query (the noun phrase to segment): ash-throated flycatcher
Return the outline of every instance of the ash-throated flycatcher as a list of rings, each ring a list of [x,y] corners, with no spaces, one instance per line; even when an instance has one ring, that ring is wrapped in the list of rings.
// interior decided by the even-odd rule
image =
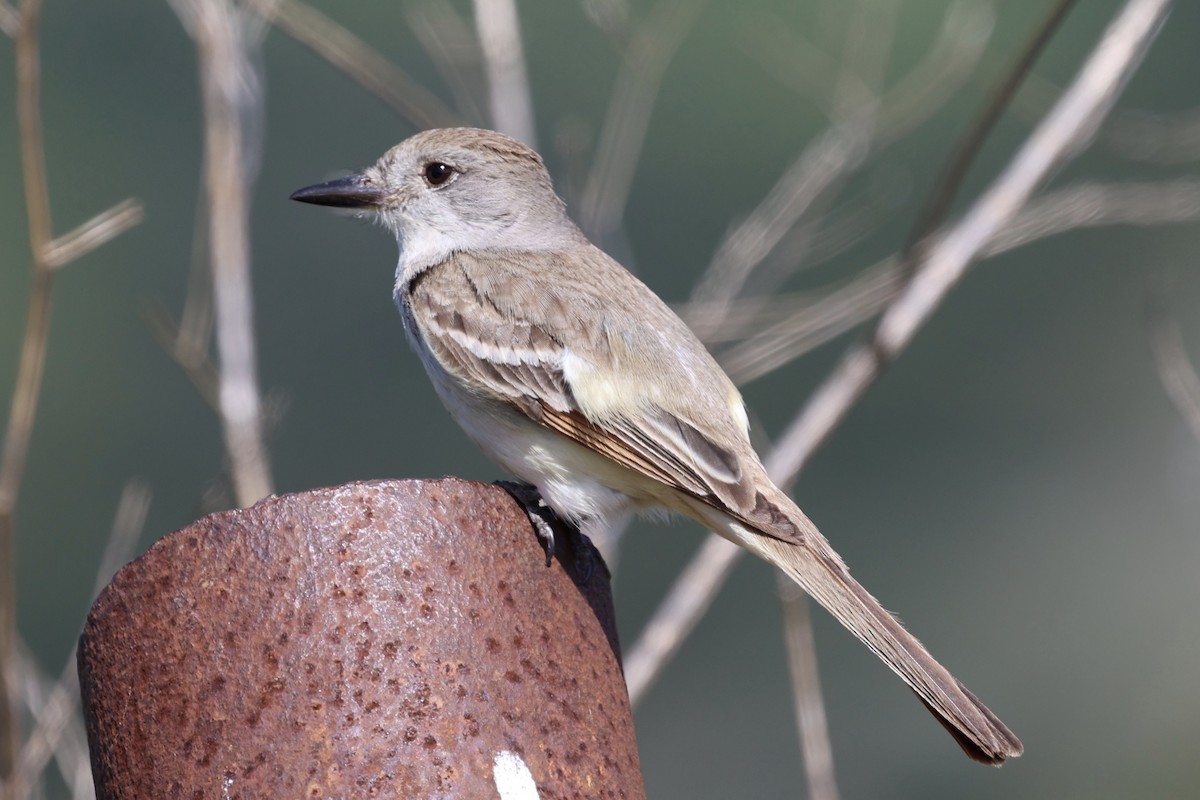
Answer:
[[[645,285],[590,242],[567,215],[540,157],[531,149],[499,133],[471,128],[425,131],[397,145],[363,173],[301,189],[291,197],[304,202],[363,210],[393,231],[402,247],[393,291],[409,337],[448,410],[477,444],[506,470],[534,485],[554,513],[587,531],[633,511],[664,508],[690,517],[783,570],[872,650],[906,682],[973,759],[996,765],[1023,752],[1018,738],[925,650],[849,573],[838,555],[804,513],[769,479],[749,441],[747,416],[739,392],[688,327]]]

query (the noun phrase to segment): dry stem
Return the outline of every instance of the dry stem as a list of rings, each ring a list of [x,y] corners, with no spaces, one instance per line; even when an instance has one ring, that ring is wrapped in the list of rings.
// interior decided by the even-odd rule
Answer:
[[[887,309],[870,341],[851,350],[785,432],[765,463],[770,475],[781,487],[791,484],[807,460],[879,374],[884,363],[898,355],[969,266],[1013,218],[1047,174],[1064,159],[1078,151],[1089,140],[1158,31],[1170,4],[1169,0],[1128,0],[1084,65],[1073,83],[1027,140],[1008,167],[960,221],[930,247],[906,291]],[[660,642],[680,643],[694,626],[728,574],[740,551],[724,551],[713,534],[685,569],[645,629],[654,635],[637,640],[626,663],[638,664],[639,698],[673,652]],[[696,575],[705,575],[711,583],[705,587],[691,582]]]
[[[296,0],[254,0],[249,4],[273,25],[341,70],[366,89],[391,106],[414,125],[421,128],[454,126],[460,124],[459,117],[438,99],[368,44],[315,9]]]
[[[1162,308],[1153,308],[1148,315],[1148,323],[1151,347],[1160,379],[1167,394],[1196,438],[1200,443],[1200,378],[1185,349],[1179,323]]]
[[[56,241],[53,237],[46,175],[40,103],[39,0],[23,0],[19,14],[5,4],[0,20],[6,32],[15,37],[18,128],[33,275],[19,365],[0,462],[0,790],[14,798],[23,796],[28,778],[18,767],[20,732],[18,714],[13,701],[18,654],[14,546],[16,506],[35,421],[47,351],[55,270],[79,258],[141,220],[139,204],[129,200]]]
[[[634,34],[622,62],[604,119],[593,163],[581,199],[580,222],[584,230],[601,242],[616,229],[627,200],[637,162],[641,152],[655,99],[667,66],[699,13],[699,0],[660,0],[649,12]]]
[[[489,86],[490,115],[494,128],[536,149],[536,132],[531,95],[527,75],[515,0],[474,0],[475,20],[477,33]]]
[[[220,376],[218,403],[237,505],[246,507],[273,492],[268,455],[263,436],[261,402],[257,376],[248,229],[249,191],[257,152],[249,138],[251,122],[262,110],[256,75],[249,59],[246,22],[229,0],[172,0],[173,5],[195,42],[199,56],[205,128],[205,161],[209,230]]]
[[[776,572],[777,582],[783,616],[784,639],[787,650],[798,731],[803,753],[810,800],[837,800],[839,793],[836,785],[832,747],[828,735],[828,729],[820,685],[815,643],[811,621],[811,604],[802,590],[781,572]]]

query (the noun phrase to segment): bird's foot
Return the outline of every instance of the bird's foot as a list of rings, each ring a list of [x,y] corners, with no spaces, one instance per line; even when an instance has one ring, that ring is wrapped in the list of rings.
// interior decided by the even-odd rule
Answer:
[[[556,551],[555,542],[555,523],[565,525],[545,502],[533,485],[514,481],[498,480],[493,483],[507,492],[522,505],[546,554],[546,566],[550,567]]]
[[[499,480],[493,483],[505,490],[522,505],[546,554],[546,567],[550,566],[557,551],[556,531],[560,534],[564,534],[576,579],[580,585],[586,585],[594,573],[599,554],[590,540],[578,527],[558,517],[542,498],[534,486],[522,482]]]

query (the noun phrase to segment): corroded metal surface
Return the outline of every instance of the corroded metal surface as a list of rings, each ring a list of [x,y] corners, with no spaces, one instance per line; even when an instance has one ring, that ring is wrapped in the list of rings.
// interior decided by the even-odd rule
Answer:
[[[80,675],[98,793],[101,798],[643,798],[644,792],[628,703],[618,659],[607,573],[600,561],[581,588],[571,541],[559,543],[560,558],[549,568],[524,512],[498,487],[447,479],[433,482],[373,482],[268,499],[250,509],[212,515],[163,539],[116,576],[93,606],[79,648]]]

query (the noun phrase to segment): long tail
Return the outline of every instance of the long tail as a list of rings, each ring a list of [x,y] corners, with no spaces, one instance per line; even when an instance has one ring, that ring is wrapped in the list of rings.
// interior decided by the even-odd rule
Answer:
[[[787,515],[801,532],[799,544],[770,536],[712,510],[694,507],[713,529],[783,570],[902,678],[972,759],[994,766],[1023,753],[1023,745],[1007,726],[931,655],[851,574],[817,529],[795,505],[788,500]]]

